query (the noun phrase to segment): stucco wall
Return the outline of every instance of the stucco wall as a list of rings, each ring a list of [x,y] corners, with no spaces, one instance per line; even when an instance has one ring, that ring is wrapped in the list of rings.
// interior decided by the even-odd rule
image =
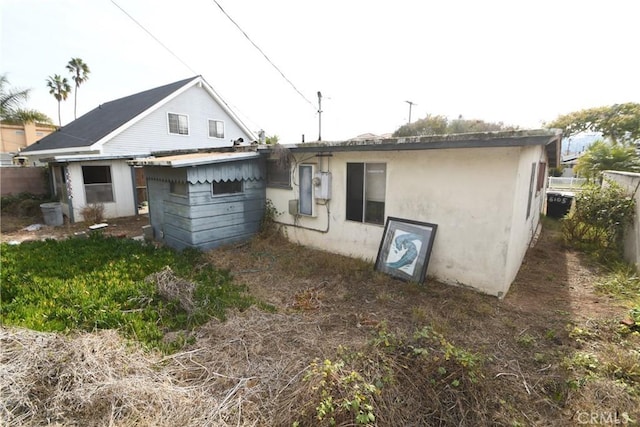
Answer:
[[[625,189],[627,193],[635,198],[635,215],[633,224],[629,226],[625,234],[624,251],[625,259],[629,262],[635,264],[640,271],[640,173],[623,172],[615,171],[607,171],[604,173],[605,183],[609,179],[615,181]]]
[[[104,207],[104,219],[137,215],[137,207],[134,202],[133,181],[132,168],[126,162],[126,160],[115,160],[113,161],[75,162],[68,165],[68,183],[67,188],[71,188],[72,199],[71,203],[73,210],[73,219],[75,222],[84,221],[81,211],[87,205],[82,170],[82,166],[97,166],[110,165],[114,200],[113,202],[103,203]],[[65,213],[69,211],[69,204],[62,202]]]
[[[544,179],[544,186],[538,191],[537,186],[540,161],[546,163],[546,157],[543,149],[538,146],[520,147],[518,165],[515,180],[515,187],[513,195],[513,212],[510,226],[510,236],[509,249],[505,273],[507,283],[512,283],[518,272],[530,243],[535,234],[545,202],[547,178]],[[535,168],[532,191],[530,192],[531,167]],[[530,197],[531,203],[527,218],[527,208]]]
[[[297,156],[297,163],[315,163],[318,170],[330,171],[332,175],[332,198],[328,206],[316,205],[317,218],[297,217],[297,225],[327,232],[316,232],[293,226],[287,227],[288,237],[299,243],[342,254],[374,260],[377,254],[384,227],[345,220],[346,200],[346,162],[383,162],[387,164],[385,215],[439,224],[427,274],[446,283],[467,285],[493,295],[504,295],[515,276],[529,241],[530,231],[537,222],[542,196],[533,197],[530,219],[526,219],[526,200],[528,196],[531,162],[540,160],[543,151],[541,147],[453,149],[386,152],[336,152],[330,157],[317,157],[307,154]],[[298,198],[297,175],[293,173],[293,190],[267,188],[267,197],[282,214],[277,220],[292,225],[296,219],[288,213],[288,201]]]

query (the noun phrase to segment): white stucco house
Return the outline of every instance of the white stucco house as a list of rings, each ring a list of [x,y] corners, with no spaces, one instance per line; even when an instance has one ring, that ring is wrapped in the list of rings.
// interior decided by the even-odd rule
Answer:
[[[132,159],[167,152],[215,149],[220,150],[240,142],[252,142],[257,139],[213,89],[201,76],[196,76],[105,103],[21,151],[20,155],[26,158],[29,164],[48,163],[51,169],[54,190],[62,205],[63,212],[71,222],[83,220],[82,211],[85,206],[97,203],[104,205],[105,218],[111,218],[135,215],[138,211],[138,204],[146,200],[146,181],[140,168],[126,162]]]
[[[426,275],[442,282],[472,287],[485,293],[503,298],[513,281],[538,227],[545,200],[546,175],[549,167],[556,167],[560,156],[561,132],[553,130],[535,130],[337,142],[322,142],[257,148],[267,157],[267,182],[266,197],[281,214],[276,219],[285,228],[288,238],[298,243],[349,256],[375,260],[381,243],[386,219],[391,217],[436,224],[437,230]]]

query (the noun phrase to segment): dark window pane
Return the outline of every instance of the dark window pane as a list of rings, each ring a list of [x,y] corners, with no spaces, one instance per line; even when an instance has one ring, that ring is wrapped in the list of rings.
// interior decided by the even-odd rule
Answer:
[[[212,183],[212,195],[218,195],[239,193],[243,191],[242,181],[235,180],[233,181],[216,181]]]
[[[82,166],[83,175],[84,183],[86,184],[111,183],[111,175],[109,166]]]
[[[267,160],[267,185],[273,187],[282,187],[289,188],[291,187],[290,180],[290,162],[285,160],[286,161],[274,160]]]
[[[346,216],[346,220],[358,221],[363,221],[364,181],[364,163],[347,163],[347,196],[346,205],[347,209]]]
[[[384,214],[385,202],[366,201],[366,213],[364,222],[372,223],[377,224],[384,225]]]

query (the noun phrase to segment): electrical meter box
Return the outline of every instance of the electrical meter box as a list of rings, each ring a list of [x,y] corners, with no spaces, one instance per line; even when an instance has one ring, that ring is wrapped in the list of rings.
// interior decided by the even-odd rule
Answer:
[[[331,200],[331,190],[332,176],[330,172],[317,172],[315,175],[315,180],[316,185],[315,192],[315,198],[323,200]]]

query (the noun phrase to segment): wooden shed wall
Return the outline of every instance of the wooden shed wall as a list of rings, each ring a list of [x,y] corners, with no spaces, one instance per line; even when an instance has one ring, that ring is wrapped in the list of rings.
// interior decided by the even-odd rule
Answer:
[[[259,231],[261,221],[264,214],[265,198],[265,180],[256,180],[254,181],[244,181],[244,189],[242,193],[212,196],[210,183],[193,184],[189,186],[189,197],[181,200],[177,198],[164,202],[164,239],[166,243],[175,248],[194,247],[204,250],[235,242],[246,240]]]
[[[253,160],[249,162],[234,162],[215,165],[206,165],[190,168],[145,167],[149,205],[150,222],[156,238],[177,249],[191,247],[204,250],[248,239],[258,232],[264,213],[266,197],[266,181],[262,162]],[[212,195],[212,181],[226,181],[236,179],[243,180],[243,192],[239,193],[220,195]],[[187,196],[181,196],[170,193],[170,182],[187,182]]]

